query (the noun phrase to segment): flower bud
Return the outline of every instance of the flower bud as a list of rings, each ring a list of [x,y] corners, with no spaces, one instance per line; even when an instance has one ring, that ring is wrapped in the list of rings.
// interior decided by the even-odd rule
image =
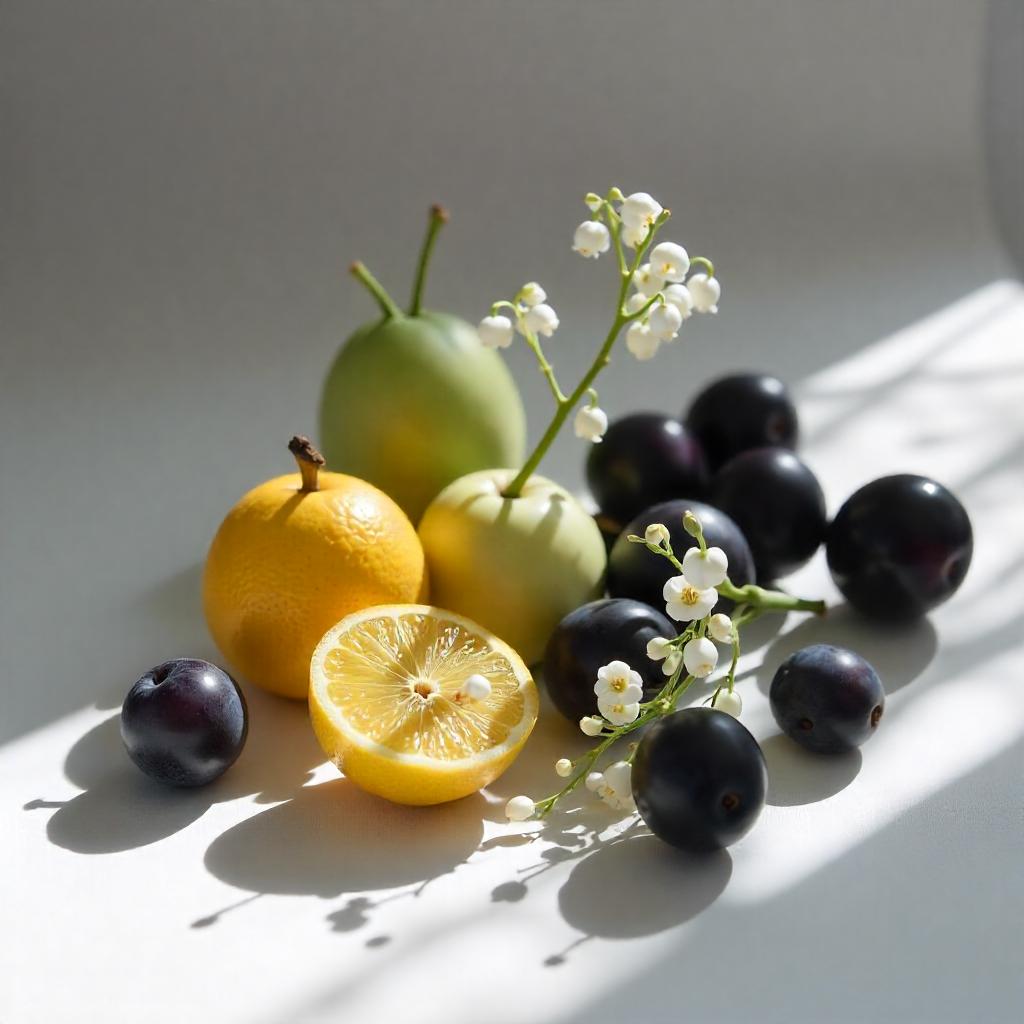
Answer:
[[[648,544],[667,547],[670,542],[670,534],[667,528],[664,524],[656,522],[648,525],[645,531],[644,539]]]
[[[532,308],[546,301],[547,295],[542,286],[536,282],[529,282],[520,289],[518,299],[528,308]]]
[[[512,798],[507,802],[505,810],[507,818],[511,821],[526,821],[534,815],[536,808],[534,801],[525,795],[520,795]]]

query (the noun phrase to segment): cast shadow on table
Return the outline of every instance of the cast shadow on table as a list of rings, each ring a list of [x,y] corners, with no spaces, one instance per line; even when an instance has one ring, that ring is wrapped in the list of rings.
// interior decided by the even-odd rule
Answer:
[[[487,802],[477,794],[449,804],[432,807],[406,807],[384,802],[341,778],[298,789],[290,800],[260,812],[228,829],[211,843],[203,860],[208,871],[223,882],[256,895],[311,896],[329,900],[348,895],[348,901],[326,916],[333,932],[354,932],[371,922],[373,910],[396,899],[417,898],[431,882],[458,869],[480,847]],[[401,892],[370,898],[363,893],[405,887]],[[194,924],[206,925],[223,915],[220,910]],[[370,948],[386,944],[378,936]]]
[[[519,903],[529,897],[532,883],[552,869],[575,861],[558,894],[558,909],[566,923],[581,934],[567,946],[545,955],[544,967],[562,966],[573,952],[591,939],[628,940],[653,935],[686,923],[707,909],[725,889],[731,875],[732,861],[726,850],[703,855],[684,855],[650,834],[638,817],[624,829],[606,837],[599,834],[611,824],[604,807],[587,804],[558,818],[548,819],[539,833],[523,833],[514,837],[520,845],[541,838],[553,844],[540,852],[538,862],[521,869],[516,877],[499,884],[491,892],[492,903]]]
[[[774,674],[784,660],[799,649],[813,644],[824,643],[851,649],[869,661],[881,677],[886,692],[890,694],[909,684],[925,670],[934,658],[937,648],[937,635],[931,622],[926,618],[905,626],[895,626],[866,620],[847,604],[831,607],[825,616],[808,618],[793,629],[777,638],[767,650],[762,664],[756,671],[759,688],[767,695]]]
[[[766,803],[775,806],[793,806],[819,802],[837,794],[854,781],[862,766],[862,755],[859,749],[836,755],[818,755],[805,750],[787,736],[780,733],[760,742],[767,766],[769,783]]]
[[[199,789],[178,789],[160,785],[144,776],[129,760],[119,734],[119,715],[114,714],[83,734],[68,751],[64,767],[66,778],[84,791],[67,801],[34,800],[25,805],[26,810],[55,809],[47,824],[47,837],[56,845],[80,854],[105,854],[138,848],[164,839],[200,818],[214,803],[254,795],[259,803],[284,800],[307,781],[324,757],[311,731],[305,706],[259,692],[247,694],[250,711],[249,739],[237,763],[218,781]]]

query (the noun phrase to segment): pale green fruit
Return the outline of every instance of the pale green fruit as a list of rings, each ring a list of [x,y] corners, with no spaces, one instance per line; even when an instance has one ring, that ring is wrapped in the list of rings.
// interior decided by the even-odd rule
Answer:
[[[345,342],[327,376],[321,400],[319,438],[330,469],[363,478],[390,495],[416,523],[429,502],[450,482],[474,470],[523,461],[526,429],[522,400],[502,357],[481,345],[474,329],[460,318],[426,310],[415,317],[399,314],[360,328]]]
[[[605,546],[595,522],[568,491],[544,477],[532,475],[518,498],[504,499],[500,492],[516,476],[516,470],[494,469],[470,474],[450,484],[428,507],[418,527],[429,569],[432,604],[460,613],[483,625],[513,647],[528,665],[539,660],[554,628],[567,613],[602,594],[606,562]]]

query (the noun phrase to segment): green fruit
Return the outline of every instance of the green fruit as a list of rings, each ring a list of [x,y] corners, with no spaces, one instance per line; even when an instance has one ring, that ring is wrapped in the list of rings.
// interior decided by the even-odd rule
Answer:
[[[360,262],[353,265],[352,271],[378,299],[384,318],[358,328],[342,346],[325,380],[320,409],[320,440],[330,468],[365,479],[390,495],[415,523],[431,500],[450,482],[474,470],[518,463],[524,458],[526,426],[521,397],[507,368],[496,352],[482,347],[472,326],[453,315],[420,309],[423,280],[434,237],[446,215],[435,206],[421,257],[410,313],[402,313]]]
[[[605,545],[597,525],[568,491],[542,476],[532,475],[517,498],[503,498],[502,491],[516,476],[516,470],[494,469],[473,473],[451,483],[430,504],[420,522],[419,533],[428,565],[432,603],[466,616],[483,625],[513,647],[528,665],[539,660],[554,628],[567,613],[602,595],[606,562]]]

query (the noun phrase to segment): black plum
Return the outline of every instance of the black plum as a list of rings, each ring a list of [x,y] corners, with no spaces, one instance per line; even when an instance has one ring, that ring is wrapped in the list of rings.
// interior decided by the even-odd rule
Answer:
[[[572,722],[598,712],[594,690],[598,669],[612,660],[624,660],[641,675],[645,691],[644,700],[651,700],[666,682],[660,664],[649,659],[646,653],[647,642],[656,637],[672,638],[676,632],[674,625],[664,614],[636,600],[613,598],[590,602],[568,614],[555,629],[547,645],[543,666],[544,683],[555,707]]]
[[[724,848],[736,842],[753,826],[764,805],[767,787],[767,769],[761,749],[749,731],[732,716],[718,710],[703,707],[680,710],[656,721],[646,731],[638,746],[632,773],[633,796],[642,819],[654,834],[671,845],[690,852],[706,852]]]
[[[701,443],[710,468],[713,472],[739,452],[768,446],[792,449],[796,447],[798,436],[798,421],[795,407],[784,384],[776,378],[765,374],[746,373],[728,376],[715,381],[698,394],[684,418],[685,423]]]
[[[734,521],[722,511],[703,502],[681,499],[653,506],[627,524],[613,546],[609,558],[607,585],[609,594],[614,597],[628,597],[659,608],[664,606],[663,590],[665,582],[678,573],[670,562],[648,550],[645,546],[628,542],[627,537],[631,534],[643,536],[647,526],[656,522],[663,523],[668,529],[675,554],[681,562],[684,551],[698,543],[683,530],[682,516],[688,508],[700,519],[707,545],[721,547],[729,560],[729,578],[738,587],[755,581],[755,571],[751,551],[741,531]],[[719,600],[716,610],[726,612],[732,607],[732,601]]]
[[[786,449],[769,447],[744,452],[730,459],[718,472],[712,484],[710,500],[736,522],[750,546],[758,580],[763,582],[779,579],[798,569],[812,557],[824,539],[827,522],[824,494],[813,472],[794,454]]]
[[[781,664],[772,680],[769,695],[772,713],[783,732],[806,749],[823,754],[843,753],[860,746],[873,735],[883,715],[885,699],[884,688],[875,670],[864,658],[852,651],[826,644],[816,644],[795,652]]]
[[[600,509],[609,517],[625,522],[655,503],[683,496],[702,497],[708,483],[708,470],[701,446],[688,429],[676,419],[661,414],[644,412],[630,415],[615,421],[610,425],[601,443],[591,446],[586,463],[586,476],[589,487]]]
[[[913,621],[949,598],[965,579],[974,549],[971,522],[962,504],[950,491],[932,479],[907,473],[879,478],[858,490],[844,503],[826,532],[826,549],[829,568],[837,585],[850,604],[867,617],[894,622]]]
[[[121,734],[130,758],[146,774],[164,784],[183,787],[195,787],[208,784],[224,773],[238,757],[245,743],[248,727],[248,714],[245,699],[232,677],[215,665],[199,659],[182,658],[162,663],[145,674],[132,686],[123,703],[121,713]]]

